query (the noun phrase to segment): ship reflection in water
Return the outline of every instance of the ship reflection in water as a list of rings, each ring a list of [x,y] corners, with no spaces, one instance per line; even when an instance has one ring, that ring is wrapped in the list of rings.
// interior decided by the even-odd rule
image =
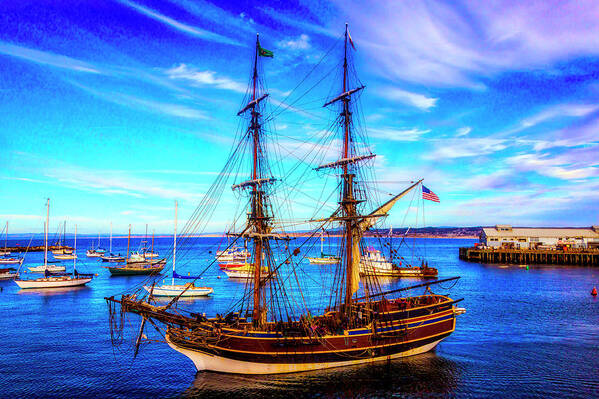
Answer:
[[[363,365],[293,374],[265,375],[236,375],[207,372],[199,372],[193,383],[180,397],[187,398],[208,397],[212,398],[273,397],[295,398],[300,397],[386,397],[392,394],[400,397],[404,395],[420,397],[425,396],[443,397],[452,396],[459,382],[460,373],[458,364],[437,355],[433,351],[422,355],[368,365]]]

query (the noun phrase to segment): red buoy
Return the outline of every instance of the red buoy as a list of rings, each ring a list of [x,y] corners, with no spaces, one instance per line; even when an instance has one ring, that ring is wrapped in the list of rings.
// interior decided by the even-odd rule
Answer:
[[[597,291],[596,287],[593,287],[592,292],[591,290],[591,295],[593,296],[597,296]]]

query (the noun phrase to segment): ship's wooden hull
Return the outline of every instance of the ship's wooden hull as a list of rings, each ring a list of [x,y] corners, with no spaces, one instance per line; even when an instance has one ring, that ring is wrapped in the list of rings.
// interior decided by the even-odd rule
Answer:
[[[291,373],[355,365],[367,363],[371,363],[416,355],[433,350],[444,337],[438,339],[426,344],[422,344],[411,349],[406,348],[406,350],[383,356],[346,360],[326,362],[290,363],[268,363],[236,360],[226,357],[185,348],[174,344],[167,335],[167,342],[172,348],[190,358],[198,371],[213,371],[226,373],[243,374],[274,374]]]
[[[250,331],[230,329],[224,327],[215,334],[209,330],[177,328],[170,327],[166,335],[168,344],[174,349],[189,357],[194,363],[197,369],[231,373],[260,374],[288,373],[345,366],[391,359],[419,354],[432,350],[439,342],[451,334],[455,328],[455,314],[451,299],[441,303],[433,304],[414,309],[379,313],[375,320],[364,327],[341,331],[336,335],[320,335],[316,332],[311,335],[297,336],[291,337],[275,331]]]

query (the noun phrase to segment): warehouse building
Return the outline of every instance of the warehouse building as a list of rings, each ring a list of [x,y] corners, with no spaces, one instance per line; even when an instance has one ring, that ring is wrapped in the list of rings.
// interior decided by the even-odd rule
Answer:
[[[485,246],[499,248],[530,249],[583,248],[583,249],[594,248],[599,248],[599,226],[594,226],[587,228],[539,228],[513,227],[509,225],[497,225],[494,227],[484,228],[480,235],[480,244]]]

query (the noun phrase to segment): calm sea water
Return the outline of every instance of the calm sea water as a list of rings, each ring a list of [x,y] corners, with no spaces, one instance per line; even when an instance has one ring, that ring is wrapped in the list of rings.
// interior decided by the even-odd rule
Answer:
[[[382,364],[278,376],[241,376],[204,372],[196,373],[190,360],[161,343],[144,343],[137,358],[133,359],[132,343],[140,322],[133,316],[128,318],[125,344],[117,349],[111,345],[105,296],[117,295],[142,282],[144,277],[111,277],[101,262],[85,257],[85,249],[79,250],[79,270],[100,274],[87,287],[60,291],[22,291],[11,281],[0,282],[0,397],[56,398],[97,397],[115,398],[274,397],[599,397],[599,301],[589,295],[593,285],[599,285],[599,268],[533,266],[528,270],[516,266],[504,267],[463,262],[458,259],[458,247],[472,244],[473,240],[441,239],[422,239],[430,264],[440,269],[440,277],[463,276],[454,287],[436,287],[435,292],[448,293],[454,298],[466,298],[461,304],[468,312],[459,317],[456,331],[438,346],[435,352]],[[205,273],[202,283],[216,289],[212,297],[196,300],[188,305],[197,310],[212,314],[229,306],[244,291],[244,284],[227,280],[215,265]],[[303,279],[308,282],[305,293],[310,303],[321,303],[324,297],[320,285],[330,280],[331,273],[326,266],[305,265]],[[205,239],[181,258],[179,271],[195,273],[213,256],[207,252],[216,248],[217,239]],[[156,239],[156,248],[163,252],[170,248],[171,239]],[[34,264],[44,259],[42,253],[27,254],[27,264]],[[389,288],[418,283],[413,281],[387,281]],[[126,252],[126,240],[114,240],[115,251]],[[79,248],[87,248],[90,240],[78,239]]]

